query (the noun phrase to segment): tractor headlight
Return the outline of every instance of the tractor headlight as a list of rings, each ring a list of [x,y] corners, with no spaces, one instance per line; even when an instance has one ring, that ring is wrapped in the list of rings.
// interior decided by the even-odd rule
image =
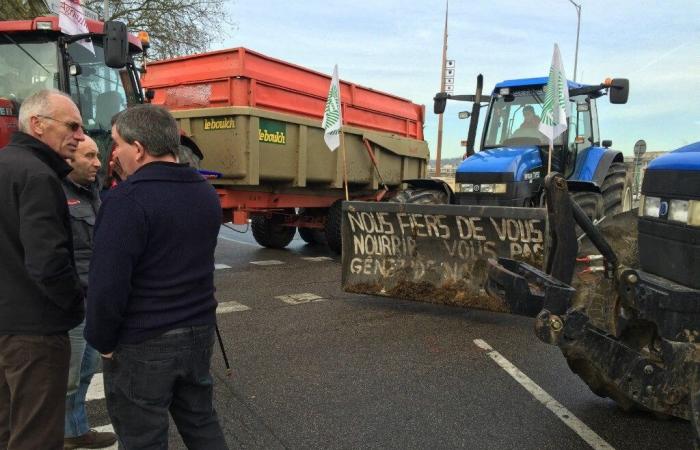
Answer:
[[[668,216],[668,220],[685,223],[688,223],[689,202],[686,200],[671,200],[670,203]]]
[[[687,221],[688,225],[695,226],[700,226],[700,201],[696,200],[690,200],[688,203],[688,212]]]
[[[480,189],[481,192],[486,193],[492,193],[496,194],[505,193],[506,191],[506,184],[502,183],[495,183],[493,184],[481,184]]]
[[[474,184],[463,183],[459,184],[458,191],[464,193],[480,193],[499,194],[506,193],[507,189],[507,185],[504,183],[496,183]]]
[[[658,218],[660,213],[661,199],[657,197],[650,197],[644,196],[642,199],[642,208],[640,208],[640,215],[645,216]]]

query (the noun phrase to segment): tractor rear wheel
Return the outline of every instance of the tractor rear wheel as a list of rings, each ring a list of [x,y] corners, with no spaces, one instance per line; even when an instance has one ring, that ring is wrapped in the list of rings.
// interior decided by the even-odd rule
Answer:
[[[278,214],[273,214],[269,217],[265,215],[256,215],[252,217],[252,230],[253,236],[258,244],[264,247],[278,249],[285,248],[292,240],[296,231],[296,227],[283,225],[284,221],[284,214],[294,214],[294,210],[290,209]]]
[[[622,212],[623,194],[625,190],[627,178],[627,172],[624,163],[616,162],[611,164],[607,174],[601,187],[604,207],[603,214],[609,218]]]

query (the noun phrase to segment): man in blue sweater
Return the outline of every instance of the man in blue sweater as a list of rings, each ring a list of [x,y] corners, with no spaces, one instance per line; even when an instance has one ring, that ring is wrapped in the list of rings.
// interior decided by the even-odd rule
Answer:
[[[128,178],[106,196],[96,220],[93,257],[90,267],[85,336],[88,342],[102,354],[107,408],[121,446],[125,448],[167,448],[169,412],[189,449],[227,449],[226,443],[212,404],[212,381],[210,365],[215,333],[214,254],[221,218],[221,210],[216,192],[193,168],[175,162],[179,136],[176,121],[165,109],[151,105],[139,105],[120,113],[113,126],[114,155]]]

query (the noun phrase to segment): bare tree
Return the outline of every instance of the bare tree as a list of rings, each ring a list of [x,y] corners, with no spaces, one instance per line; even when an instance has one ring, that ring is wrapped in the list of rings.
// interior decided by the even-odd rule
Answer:
[[[118,20],[126,23],[131,31],[148,31],[151,41],[149,59],[161,59],[205,51],[209,49],[213,41],[227,36],[236,28],[236,24],[227,13],[226,0],[109,0],[109,20]],[[46,0],[0,0],[0,20],[36,17],[50,13]],[[104,0],[84,0],[80,3],[103,18]]]
[[[225,0],[110,0],[109,5],[110,13],[107,18],[125,22],[131,31],[148,31],[151,41],[149,55],[151,59],[167,58],[200,52],[208,50],[212,42],[228,35],[236,28],[235,22],[227,14]],[[103,17],[104,0],[86,0],[83,4]]]

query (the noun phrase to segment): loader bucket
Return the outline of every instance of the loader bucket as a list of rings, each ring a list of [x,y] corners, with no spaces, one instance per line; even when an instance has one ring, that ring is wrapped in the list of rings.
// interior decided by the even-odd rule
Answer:
[[[545,241],[547,226],[547,213],[545,209],[463,205],[426,205],[380,202],[344,202],[342,230],[342,283],[344,291],[495,311],[533,316],[542,309],[542,304],[530,304],[519,299],[511,302],[506,298],[491,298],[484,290],[488,268],[487,259],[501,256],[526,262],[535,267],[542,268],[545,257]],[[535,297],[530,303],[538,301]]]

